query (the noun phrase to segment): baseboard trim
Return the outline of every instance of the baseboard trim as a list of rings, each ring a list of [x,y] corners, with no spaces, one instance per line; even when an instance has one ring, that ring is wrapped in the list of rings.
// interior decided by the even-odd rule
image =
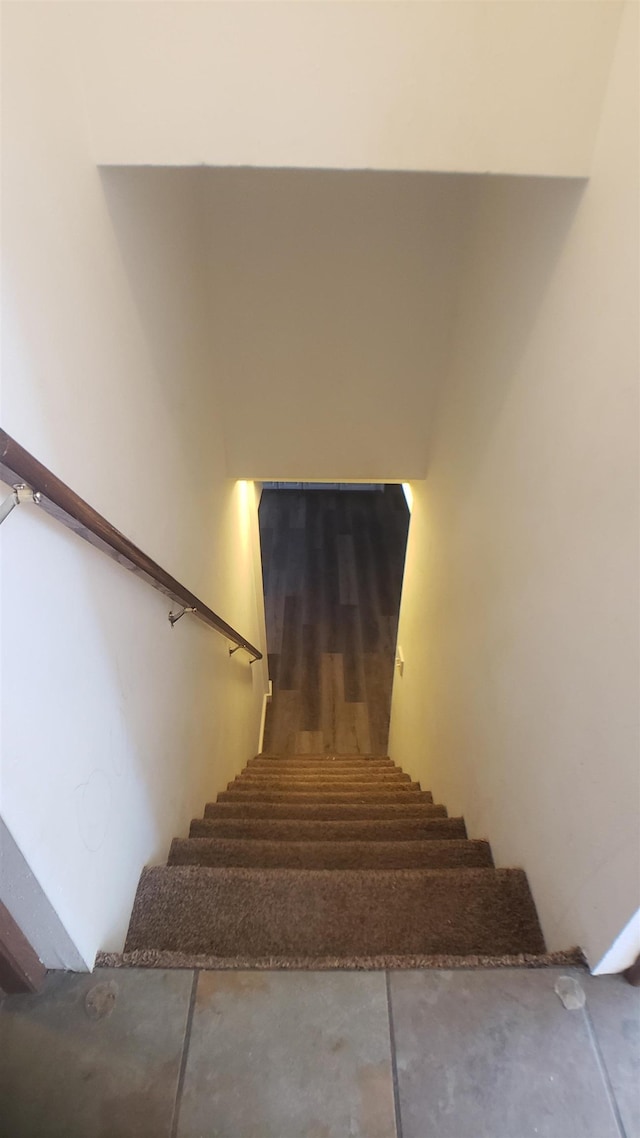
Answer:
[[[268,680],[268,690],[264,693],[263,698],[261,718],[258,743],[257,754],[262,753],[263,747],[266,721],[267,707],[272,697],[273,689],[272,681]]]

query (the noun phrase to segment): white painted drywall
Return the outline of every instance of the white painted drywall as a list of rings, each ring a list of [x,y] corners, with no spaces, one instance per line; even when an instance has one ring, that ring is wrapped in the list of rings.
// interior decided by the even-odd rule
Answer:
[[[12,837],[3,820],[0,817],[0,899],[10,913],[46,968],[67,971],[84,971],[87,963],[81,956]]]
[[[498,864],[526,867],[550,949],[581,945],[595,966],[637,908],[639,887],[638,588],[638,194],[637,5],[626,8],[596,147],[592,179],[583,191],[547,183],[488,182],[480,201],[466,275],[451,370],[444,389],[427,480],[416,482],[399,635],[405,655],[404,677],[395,679],[389,752],[454,812],[466,814],[470,835],[490,838]]]
[[[210,366],[224,416],[228,471],[234,477],[277,481],[395,480],[422,477],[426,471],[425,422],[429,421],[435,391],[446,365],[462,249],[476,180],[464,177],[376,172],[223,170],[202,172],[203,206],[208,237]]]
[[[595,966],[592,970],[595,975],[616,974],[624,971],[633,965],[640,954],[640,908],[636,911],[599,962]]]
[[[202,338],[203,246],[197,211],[197,186],[175,172],[98,172],[92,159],[77,69],[71,7],[10,5],[3,12],[3,349],[2,423],[6,430],[251,641],[264,647],[264,625],[256,595],[255,503],[251,489],[226,477],[224,446]],[[2,527],[3,716],[0,809],[6,825],[83,959],[90,966],[97,949],[120,949],[141,866],[166,859],[170,837],[187,832],[188,822],[255,751],[267,674],[241,651],[229,659],[226,640],[187,615],[172,631],[165,598],[29,506],[23,504]]]
[[[620,4],[457,0],[445,3],[386,2],[336,3],[225,2],[107,3],[72,5],[96,161],[109,164],[259,166],[453,171],[580,176],[588,172],[597,118],[620,11]]]

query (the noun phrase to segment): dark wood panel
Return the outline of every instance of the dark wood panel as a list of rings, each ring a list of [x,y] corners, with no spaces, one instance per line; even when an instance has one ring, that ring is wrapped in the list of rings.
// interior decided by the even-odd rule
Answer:
[[[40,495],[39,508],[124,567],[138,576],[179,606],[194,609],[193,615],[223,635],[235,645],[244,649],[255,659],[262,659],[262,653],[202,601],[148,556],[5,432],[0,429],[0,478],[9,485],[23,483]]]
[[[300,690],[300,653],[301,629],[299,618],[301,605],[299,596],[287,595],[285,599],[280,670],[278,685],[278,690]]]
[[[301,705],[301,729],[306,732],[316,732],[320,730],[321,718],[320,679],[320,654],[318,650],[318,629],[316,624],[312,622],[304,625],[302,630]]]
[[[640,956],[639,954],[634,963],[627,968],[623,973],[623,975],[629,984],[636,987],[640,987]]]
[[[400,595],[409,518],[403,492],[399,486],[387,486],[383,495],[379,492],[264,490],[260,510],[260,528],[264,562],[265,604],[273,696],[267,715],[264,749],[276,753],[386,753]]]
[[[46,969],[31,946],[6,907],[0,901],[0,989],[9,994],[38,991],[43,984],[46,974]]]
[[[345,701],[350,702],[364,702],[366,698],[363,665],[363,658],[360,622],[360,614],[357,606],[342,606],[340,610],[340,621],[343,637],[343,661]]]

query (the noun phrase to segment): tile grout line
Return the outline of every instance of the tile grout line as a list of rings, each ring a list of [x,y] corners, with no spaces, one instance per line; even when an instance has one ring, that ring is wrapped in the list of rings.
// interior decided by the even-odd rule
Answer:
[[[395,1039],[395,1035],[390,986],[390,978],[389,971],[385,969],[385,979],[389,1028],[390,1050],[394,1105],[396,1138],[403,1138],[398,1079]]]
[[[590,1040],[605,1088],[612,1112],[621,1138],[627,1138],[627,1132],[622,1119],[620,1111],[601,1050],[594,1025],[588,1007],[588,1003],[586,1001],[583,1009],[588,1033]]]
[[[170,1132],[170,1138],[176,1138],[187,1062],[193,1018],[194,1014],[199,973],[199,969],[194,969],[185,1029],[181,1059],[175,1098],[172,1122]]]

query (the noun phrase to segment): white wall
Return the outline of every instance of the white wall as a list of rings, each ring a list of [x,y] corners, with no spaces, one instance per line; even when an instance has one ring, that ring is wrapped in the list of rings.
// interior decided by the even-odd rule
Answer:
[[[12,915],[18,926],[30,944],[37,947],[37,954],[46,968],[70,971],[85,971],[86,964],[30,868],[0,816],[0,899]]]
[[[206,370],[202,325],[203,267],[196,184],[173,172],[98,173],[91,156],[68,7],[8,5],[4,13],[3,229],[4,253],[2,424],[7,431],[250,640],[263,645],[264,627],[258,611],[254,554],[255,504],[250,488],[227,479],[216,398]],[[229,660],[226,641],[188,615],[171,631],[166,599],[28,505],[21,505],[2,528],[3,713],[0,809],[5,823],[84,960],[90,965],[98,948],[117,949],[121,944],[142,864],[165,859],[169,842],[256,750],[266,672],[240,652]]]
[[[202,171],[203,206],[208,234],[210,361],[223,412],[229,475],[246,479],[324,481],[423,477],[426,468],[425,427],[448,356],[459,267],[476,179],[453,176],[367,172],[248,170]]]
[[[625,971],[633,965],[640,954],[640,907],[633,915],[618,935],[613,943],[597,964],[593,971],[595,975],[618,973]]]
[[[108,2],[75,6],[85,86],[96,161],[109,164],[194,164],[450,171],[579,176],[588,173],[595,128],[620,12],[620,4],[457,0],[444,3],[387,2],[289,3],[272,2],[116,3]]]
[[[454,811],[466,814],[470,834],[491,839],[498,864],[523,864],[528,874],[550,949],[581,944],[594,967],[637,908],[639,880],[638,597],[638,233],[637,6],[627,6],[596,147],[592,177],[584,192],[550,183],[489,182],[479,203],[451,369],[442,399],[427,480],[413,485],[414,501],[399,637],[405,656],[404,678],[395,678],[389,752]]]

